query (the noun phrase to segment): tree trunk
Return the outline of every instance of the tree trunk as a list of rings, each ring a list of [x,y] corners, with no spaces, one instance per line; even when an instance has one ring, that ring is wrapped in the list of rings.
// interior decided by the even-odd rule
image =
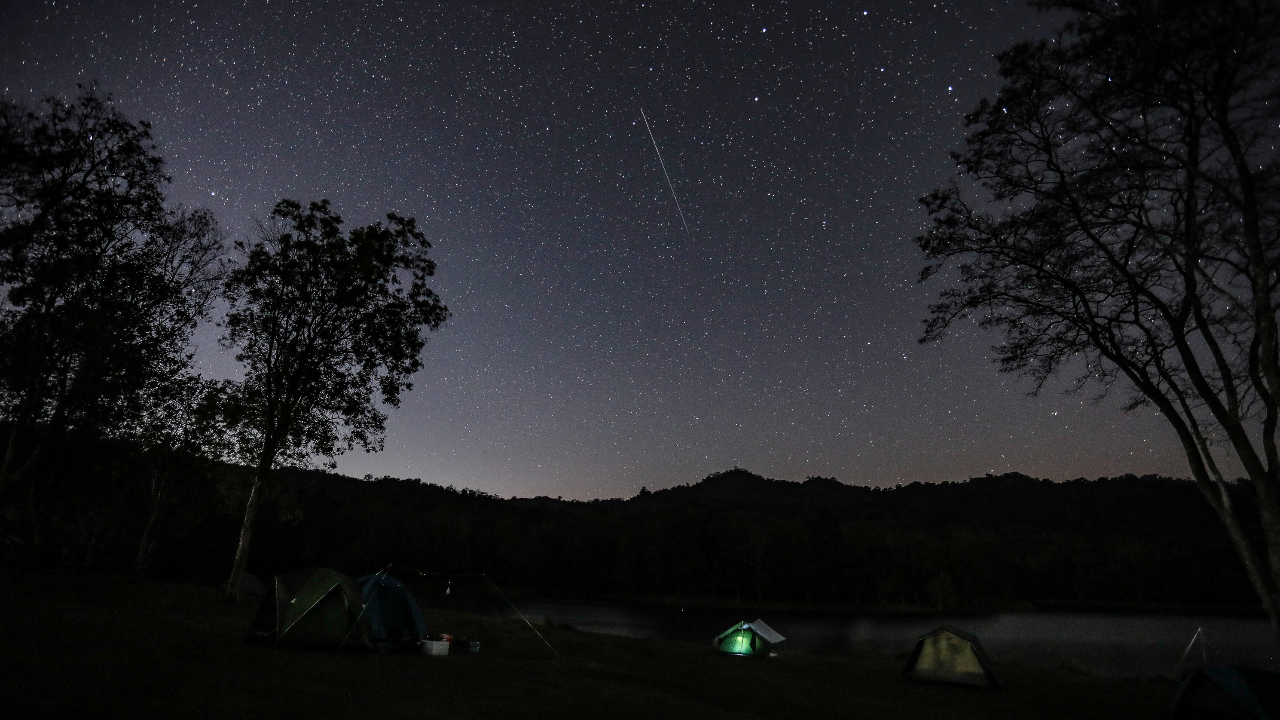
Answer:
[[[15,422],[11,428],[3,460],[0,464],[0,507],[3,507],[3,501],[5,497],[5,492],[9,486],[10,476],[15,471],[17,448],[19,433],[19,425]]]
[[[1264,608],[1267,612],[1273,633],[1280,645],[1280,515],[1276,509],[1277,501],[1274,490],[1265,477],[1260,483],[1257,479],[1253,481],[1256,502],[1262,527],[1263,540],[1269,562],[1269,572],[1259,574],[1265,575],[1268,581],[1265,586],[1266,595],[1263,599]]]
[[[44,535],[42,531],[42,520],[40,509],[39,493],[36,483],[32,482],[28,486],[24,511],[29,525],[28,539],[29,545],[29,554],[28,561],[37,566],[42,565],[44,560]]]
[[[1280,579],[1268,571],[1265,562],[1259,556],[1252,541],[1248,538],[1230,496],[1230,490],[1216,485],[1205,474],[1203,464],[1196,461],[1197,456],[1191,454],[1191,450],[1184,437],[1184,445],[1187,449],[1192,471],[1201,492],[1220,519],[1242,564],[1247,576],[1257,595],[1278,643],[1280,643]],[[1264,529],[1263,545],[1265,549],[1267,537]],[[1266,498],[1259,498],[1258,503],[1266,502]],[[1267,519],[1263,513],[1264,525]]]
[[[17,461],[17,451],[18,429],[15,427],[11,434],[3,463],[0,467],[0,510],[5,509],[8,504],[8,498],[11,493],[21,492],[19,483],[42,456],[44,449],[44,442],[38,443],[20,466]]]
[[[148,521],[143,534],[135,561],[134,572],[138,580],[144,580],[156,542],[163,507],[164,493],[166,486],[166,480],[164,475],[158,472],[153,480],[150,509]]]
[[[260,505],[263,485],[273,460],[264,451],[264,457],[257,470],[251,487],[233,566],[226,590],[226,597],[233,602],[239,602],[241,587],[248,560],[248,554],[252,537],[254,520]]]
[[[1278,592],[1276,579],[1268,576],[1263,563],[1259,562],[1252,543],[1245,534],[1236,518],[1228,511],[1219,513],[1236,552],[1257,595],[1278,643],[1280,643],[1280,620],[1278,611],[1280,603],[1280,592]]]

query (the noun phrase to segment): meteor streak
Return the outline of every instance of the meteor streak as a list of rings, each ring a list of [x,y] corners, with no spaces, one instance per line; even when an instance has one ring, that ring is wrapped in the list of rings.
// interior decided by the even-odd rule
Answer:
[[[691,240],[691,234],[686,221],[680,204],[659,149],[646,116],[642,107],[641,109],[642,117],[658,158],[666,180],[681,219],[687,237]]]

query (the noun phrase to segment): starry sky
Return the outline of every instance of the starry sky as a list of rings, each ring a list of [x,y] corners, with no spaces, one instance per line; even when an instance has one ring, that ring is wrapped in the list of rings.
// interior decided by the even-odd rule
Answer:
[[[389,211],[418,218],[440,265],[435,286],[454,315],[429,341],[414,389],[391,414],[384,452],[341,456],[340,472],[408,477],[508,496],[616,497],[689,482],[736,465],[779,480],[821,475],[856,484],[943,481],[1012,470],[1055,479],[1152,472],[1186,475],[1173,432],[1151,411],[1123,414],[1119,399],[1065,393],[1066,381],[1028,398],[1028,383],[996,372],[988,349],[998,338],[966,326],[941,343],[918,345],[926,305],[942,284],[916,284],[922,258],[913,241],[927,220],[916,199],[956,172],[948,152],[963,145],[963,113],[998,89],[994,54],[1017,41],[1044,36],[1064,18],[1030,10],[1019,0],[776,2],[392,2],[357,1],[9,2],[0,29],[0,85],[6,97],[29,103],[94,80],[129,117],[150,120],[172,177],[171,200],[212,209],[231,235],[247,235],[279,198],[329,199],[350,225],[373,222]],[[211,325],[197,332],[198,359],[205,373],[232,378],[237,366]]]

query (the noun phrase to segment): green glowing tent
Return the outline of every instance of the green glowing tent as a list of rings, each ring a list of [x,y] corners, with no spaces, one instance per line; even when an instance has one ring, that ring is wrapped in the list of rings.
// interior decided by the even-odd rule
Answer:
[[[977,637],[957,628],[945,626],[919,637],[902,675],[911,680],[995,687],[1001,684],[992,670],[992,665]]]
[[[293,572],[275,577],[250,626],[249,639],[278,646],[336,649],[366,648],[368,644],[367,622],[362,616],[363,605],[360,590],[351,579],[339,572],[324,567]]]
[[[744,621],[735,624],[730,628],[713,639],[712,643],[721,653],[738,656],[759,657],[768,657],[768,647],[786,640],[760,619],[750,623]]]

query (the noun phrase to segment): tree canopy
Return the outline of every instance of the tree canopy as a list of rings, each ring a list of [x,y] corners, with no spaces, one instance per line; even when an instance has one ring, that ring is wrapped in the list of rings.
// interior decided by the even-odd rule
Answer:
[[[934,224],[917,242],[931,261],[921,279],[940,274],[952,283],[933,307],[923,340],[938,339],[960,319],[972,316],[1004,336],[995,350],[1002,370],[1030,375],[1037,390],[1062,367],[1082,369],[1077,382],[1129,388],[1129,408],[1152,406],[1168,421],[1182,444],[1192,476],[1221,519],[1274,626],[1280,606],[1280,457],[1275,440],[1280,413],[1280,343],[1277,331],[1277,265],[1280,261],[1280,7],[1276,2],[1161,0],[1047,0],[1041,8],[1070,11],[1071,19],[1054,38],[1016,45],[999,56],[1003,88],[966,117],[971,134],[955,160],[978,191],[966,194],[956,184],[923,198]],[[1228,462],[1242,468],[1249,491],[1244,508],[1229,490]]]
[[[387,416],[377,403],[397,407],[401,391],[411,389],[410,376],[422,367],[420,355],[426,341],[424,330],[437,330],[448,317],[448,309],[426,284],[436,265],[428,256],[429,244],[412,219],[388,214],[386,224],[378,222],[343,233],[341,217],[331,211],[327,199],[304,206],[292,200],[281,200],[255,241],[236,243],[245,259],[229,273],[224,289],[229,308],[224,324],[224,344],[236,350],[246,376],[232,395],[242,457],[257,469],[229,591],[238,592],[262,483],[276,463],[297,463],[317,455],[330,457],[351,448],[380,449]]]
[[[72,102],[50,98],[36,112],[6,99],[0,102],[0,414],[9,435],[0,472],[0,503],[42,450],[48,436],[67,431],[103,434],[117,432],[146,402],[146,395],[187,368],[186,348],[191,331],[205,313],[216,284],[221,238],[210,212],[165,208],[163,188],[167,180],[147,123],[130,121],[90,87]]]

